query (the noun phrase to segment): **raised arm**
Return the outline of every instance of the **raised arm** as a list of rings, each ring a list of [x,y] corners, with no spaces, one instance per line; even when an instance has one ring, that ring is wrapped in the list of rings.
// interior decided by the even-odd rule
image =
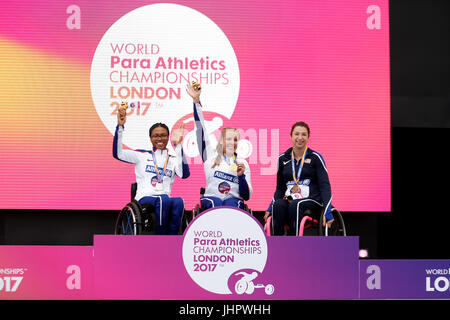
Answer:
[[[177,162],[177,164],[175,168],[175,172],[180,178],[185,179],[189,177],[190,176],[190,172],[189,167],[182,148],[182,143],[184,132],[184,124],[182,124],[179,129],[177,129],[174,133],[173,137],[173,141],[175,146],[175,150]]]
[[[113,157],[121,161],[129,163],[137,163],[138,159],[135,152],[130,150],[123,150],[122,145],[122,137],[124,129],[124,125],[126,121],[126,107],[120,107],[118,114],[118,120],[113,141]]]
[[[213,152],[209,138],[209,134],[206,129],[202,111],[202,107],[200,101],[201,87],[196,83],[192,84],[188,83],[186,90],[189,95],[193,98],[193,103],[194,105],[193,110],[195,122],[196,129],[197,145],[203,162],[205,162],[213,156]]]

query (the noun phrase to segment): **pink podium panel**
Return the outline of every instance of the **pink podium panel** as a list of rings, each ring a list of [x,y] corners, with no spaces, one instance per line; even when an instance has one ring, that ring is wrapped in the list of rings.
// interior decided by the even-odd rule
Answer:
[[[90,246],[0,246],[0,299],[56,299],[60,300],[71,299],[92,299],[93,272],[92,260],[93,248]]]

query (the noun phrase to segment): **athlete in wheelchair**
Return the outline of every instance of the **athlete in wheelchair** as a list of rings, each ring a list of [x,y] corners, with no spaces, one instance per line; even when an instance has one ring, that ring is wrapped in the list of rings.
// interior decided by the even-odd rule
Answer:
[[[165,124],[157,123],[152,126],[149,131],[150,140],[153,146],[152,150],[122,150],[122,137],[126,120],[126,104],[122,104],[118,113],[118,124],[116,128],[113,145],[113,156],[117,159],[129,163],[135,164],[136,184],[132,185],[132,194],[131,201],[120,212],[116,222],[115,234],[128,234],[135,235],[145,233],[163,235],[168,234],[172,235],[179,234],[181,221],[184,213],[184,202],[182,198],[169,196],[176,175],[184,179],[189,177],[190,173],[181,145],[183,137],[183,127],[174,137],[175,155],[166,148],[169,140],[169,129]]]
[[[264,217],[266,221],[266,232],[271,235],[303,235],[305,229],[311,226],[319,228],[319,235],[345,235],[346,233],[342,217],[338,210],[332,207],[331,201],[332,197],[328,173],[323,157],[317,152],[307,147],[310,134],[309,126],[303,122],[296,122],[291,129],[292,147],[280,155],[278,159],[277,184],[273,199]]]
[[[238,130],[234,128],[223,128],[217,147],[213,147],[204,123],[202,108],[200,101],[201,86],[197,83],[190,84],[188,83],[186,91],[193,98],[194,108],[194,115],[196,130],[198,148],[204,164],[204,169],[206,180],[206,188],[201,190],[200,204],[193,210],[195,214],[207,209],[219,206],[228,206],[237,207],[251,212],[244,202],[250,199],[252,192],[250,167],[247,161],[239,156],[236,152],[237,147],[240,136]]]

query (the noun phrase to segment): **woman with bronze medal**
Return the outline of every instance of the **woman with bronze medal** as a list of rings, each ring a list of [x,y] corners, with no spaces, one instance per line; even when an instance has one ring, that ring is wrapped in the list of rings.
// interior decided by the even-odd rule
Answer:
[[[328,173],[323,157],[317,152],[309,148],[307,145],[310,135],[310,130],[308,125],[303,122],[296,122],[291,129],[291,133],[292,147],[280,155],[278,159],[278,166],[276,188],[273,199],[264,217],[265,221],[271,213],[272,215],[272,225],[273,235],[283,235],[285,231],[284,226],[289,225],[288,235],[298,235],[300,223],[303,217],[303,213],[309,208],[318,217],[324,209],[324,218],[322,222],[324,227],[326,223],[330,227],[334,220],[331,211],[331,200],[332,196]]]
[[[170,197],[171,189],[176,175],[183,179],[188,178],[190,174],[188,166],[181,145],[183,137],[183,130],[182,126],[173,136],[173,140],[175,153],[170,152],[167,148],[169,140],[169,129],[164,123],[157,123],[152,126],[149,131],[150,140],[153,147],[151,150],[122,150],[122,137],[126,120],[126,114],[127,104],[123,103],[119,109],[118,116],[118,122],[115,133],[113,147],[113,156],[117,159],[129,163],[135,164],[135,168],[137,187],[135,199],[141,204],[149,204],[155,207],[155,212],[157,216],[157,234],[170,234],[175,235],[179,232],[181,221],[184,211],[184,202],[182,198],[178,197]]]
[[[244,201],[249,200],[252,193],[252,189],[250,175],[250,168],[247,161],[239,156],[236,152],[237,146],[240,138],[238,129],[232,128],[223,128],[216,148],[212,147],[211,141],[209,139],[209,134],[206,129],[203,116],[202,107],[200,100],[201,88],[200,84],[193,82],[192,84],[188,83],[186,90],[189,95],[193,98],[194,110],[194,116],[196,127],[197,143],[201,157],[204,163],[204,169],[206,180],[205,194],[201,198],[201,208],[208,208],[222,206],[228,206],[244,208]]]

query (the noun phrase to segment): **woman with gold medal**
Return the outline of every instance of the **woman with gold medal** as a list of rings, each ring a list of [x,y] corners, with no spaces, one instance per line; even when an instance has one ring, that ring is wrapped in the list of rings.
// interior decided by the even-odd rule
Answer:
[[[332,196],[328,173],[323,157],[316,151],[309,148],[307,144],[310,136],[310,130],[308,125],[303,122],[296,122],[291,129],[291,133],[292,147],[280,155],[278,159],[278,166],[276,188],[273,199],[264,217],[265,221],[271,213],[272,215],[272,235],[284,235],[284,225],[289,225],[288,235],[298,235],[300,223],[303,217],[303,213],[308,209],[315,214],[319,216],[324,209],[325,214],[322,223],[324,227],[326,223],[329,229],[334,220],[331,210],[332,209],[331,202]]]
[[[200,100],[201,88],[200,84],[193,82],[192,84],[188,83],[186,90],[189,95],[193,98],[194,110],[194,115],[196,126],[197,144],[203,161],[206,180],[206,184],[205,193],[201,199],[201,208],[210,208],[220,206],[230,206],[244,209],[244,201],[249,200],[252,193],[251,178],[250,168],[248,162],[236,153],[237,146],[240,138],[238,129],[228,127],[222,129],[220,138],[216,148],[212,147],[208,137],[209,135],[206,129],[203,116],[202,107]]]
[[[157,234],[162,235],[176,235],[179,231],[184,210],[184,202],[182,198],[170,196],[172,186],[176,175],[183,179],[188,178],[190,173],[181,145],[183,137],[183,128],[180,128],[178,134],[173,134],[174,153],[169,151],[167,147],[169,140],[169,129],[164,123],[156,123],[149,130],[150,141],[153,147],[151,150],[123,150],[122,145],[122,138],[125,128],[127,103],[123,103],[119,109],[118,116],[118,121],[115,133],[113,145],[113,157],[127,163],[135,164],[135,168],[137,187],[135,199],[141,204],[149,204],[155,207],[155,212],[157,216]]]

